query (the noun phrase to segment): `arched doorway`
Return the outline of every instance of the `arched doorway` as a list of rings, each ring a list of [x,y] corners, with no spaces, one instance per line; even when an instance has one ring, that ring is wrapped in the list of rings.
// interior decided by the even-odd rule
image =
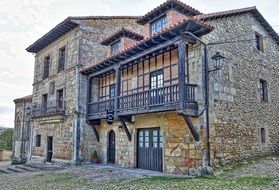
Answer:
[[[115,163],[115,132],[112,130],[111,130],[108,135],[108,163]]]

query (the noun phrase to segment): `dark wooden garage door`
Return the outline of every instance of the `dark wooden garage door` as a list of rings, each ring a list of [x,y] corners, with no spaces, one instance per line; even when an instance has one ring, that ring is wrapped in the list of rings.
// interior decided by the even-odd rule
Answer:
[[[163,165],[162,160],[162,150],[163,146],[162,135],[160,128],[150,128],[148,129],[139,129],[138,132],[138,139],[137,146],[138,144],[137,153],[137,167],[139,168],[156,171],[162,171],[163,167],[161,166]]]

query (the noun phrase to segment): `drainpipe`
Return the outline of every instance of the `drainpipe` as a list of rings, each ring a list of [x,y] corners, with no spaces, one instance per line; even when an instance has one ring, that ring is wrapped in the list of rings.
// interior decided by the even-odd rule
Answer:
[[[76,117],[75,121],[74,140],[74,145],[73,149],[74,151],[73,160],[76,165],[80,160],[80,92],[80,68],[80,35],[78,32],[77,45],[77,64],[75,68],[76,72],[75,74],[76,76],[76,97],[75,111],[76,109],[75,117]]]

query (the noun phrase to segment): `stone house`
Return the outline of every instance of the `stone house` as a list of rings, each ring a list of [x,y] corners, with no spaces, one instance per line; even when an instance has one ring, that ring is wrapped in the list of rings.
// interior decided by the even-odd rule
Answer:
[[[32,105],[33,126],[30,138],[30,150],[31,160],[51,162],[64,162],[77,163],[90,161],[93,149],[97,151],[100,161],[104,163],[113,163],[125,167],[140,168],[178,174],[187,174],[191,169],[211,165],[215,167],[246,158],[253,155],[278,151],[279,137],[277,110],[278,92],[278,64],[279,37],[269,24],[255,7],[205,14],[177,0],[168,0],[141,17],[121,16],[107,16],[69,17],[27,48],[28,52],[35,53],[35,64]],[[206,70],[212,71],[209,75],[209,138],[207,138],[206,95]],[[217,51],[226,57],[222,68],[213,72],[215,61],[210,59]]]
[[[31,118],[32,116],[32,95],[31,95],[23,97],[14,100],[15,106],[15,111],[14,130],[13,143],[12,160],[12,164],[17,164],[24,163],[29,159],[31,155],[29,149],[30,151],[31,146],[30,142],[32,122]]]

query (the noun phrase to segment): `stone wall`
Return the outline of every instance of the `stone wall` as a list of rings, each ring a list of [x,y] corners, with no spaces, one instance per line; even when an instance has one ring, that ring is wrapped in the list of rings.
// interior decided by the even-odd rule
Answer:
[[[7,150],[0,150],[0,161],[10,161],[11,160],[12,152],[13,151]]]
[[[194,140],[182,116],[177,114],[176,112],[164,112],[160,113],[137,115],[135,117],[135,123],[126,123],[132,137],[132,141],[129,141],[123,129],[118,127],[122,124],[116,120],[112,125],[108,125],[105,120],[102,120],[101,124],[96,128],[100,136],[100,142],[93,145],[90,149],[90,151],[97,150],[99,156],[102,162],[106,164],[107,160],[108,134],[112,130],[116,133],[116,164],[120,166],[136,168],[137,148],[137,129],[144,128],[160,128],[163,133],[163,142],[164,146],[163,151],[163,171],[167,173],[188,174],[189,169],[203,165],[203,158],[205,151],[205,137],[204,128],[198,127],[198,131],[201,135],[201,144],[198,145],[194,143]],[[201,120],[199,118],[192,120],[195,126],[199,126]],[[91,137],[95,139],[95,136]]]
[[[278,54],[279,46],[270,37],[266,31],[254,17],[250,14],[236,16],[213,20],[208,23],[215,25],[215,30],[203,39],[210,42],[223,41],[230,39],[240,40],[249,39],[255,39],[255,31],[263,35],[261,36],[269,36],[263,38],[264,44],[264,52],[261,52],[256,49],[255,41],[232,43],[226,43],[218,45],[209,46],[209,58],[219,50],[227,59],[224,66],[221,71],[210,74],[211,83],[210,84],[210,97],[211,107],[210,111],[211,129],[211,140],[212,156],[216,166],[243,159],[258,154],[266,153],[278,150],[279,144],[278,138],[279,134],[278,125],[278,90],[278,85],[279,81],[278,68],[279,57]],[[261,101],[259,85],[260,78],[266,80],[268,84],[268,102],[266,103]],[[261,143],[261,128],[264,128],[266,132],[266,143]],[[211,59],[209,64],[213,64]]]
[[[47,93],[48,101],[57,101],[57,90],[63,89],[63,97],[65,109],[65,116],[58,115],[50,116],[42,116],[34,117],[34,125],[32,133],[32,157],[46,157],[47,149],[47,136],[53,136],[53,159],[61,159],[71,161],[74,147],[74,137],[73,133],[75,126],[76,105],[77,99],[76,91],[77,87],[76,75],[78,62],[78,45],[77,29],[74,29],[53,43],[38,52],[35,57],[35,69],[33,89],[33,105],[40,105],[42,101],[42,95]],[[59,49],[65,47],[66,54],[65,63],[65,70],[58,72]],[[50,76],[45,79],[42,78],[44,59],[47,55],[51,57],[50,72]],[[36,147],[36,135],[41,135],[41,147]]]
[[[26,161],[30,156],[30,138],[31,128],[33,123],[31,119],[32,111],[31,112],[32,106],[32,98],[30,95],[29,97],[25,97],[21,99],[17,99],[13,102],[15,102],[15,118],[14,129],[13,144],[12,159],[13,163],[19,163],[26,162]]]

